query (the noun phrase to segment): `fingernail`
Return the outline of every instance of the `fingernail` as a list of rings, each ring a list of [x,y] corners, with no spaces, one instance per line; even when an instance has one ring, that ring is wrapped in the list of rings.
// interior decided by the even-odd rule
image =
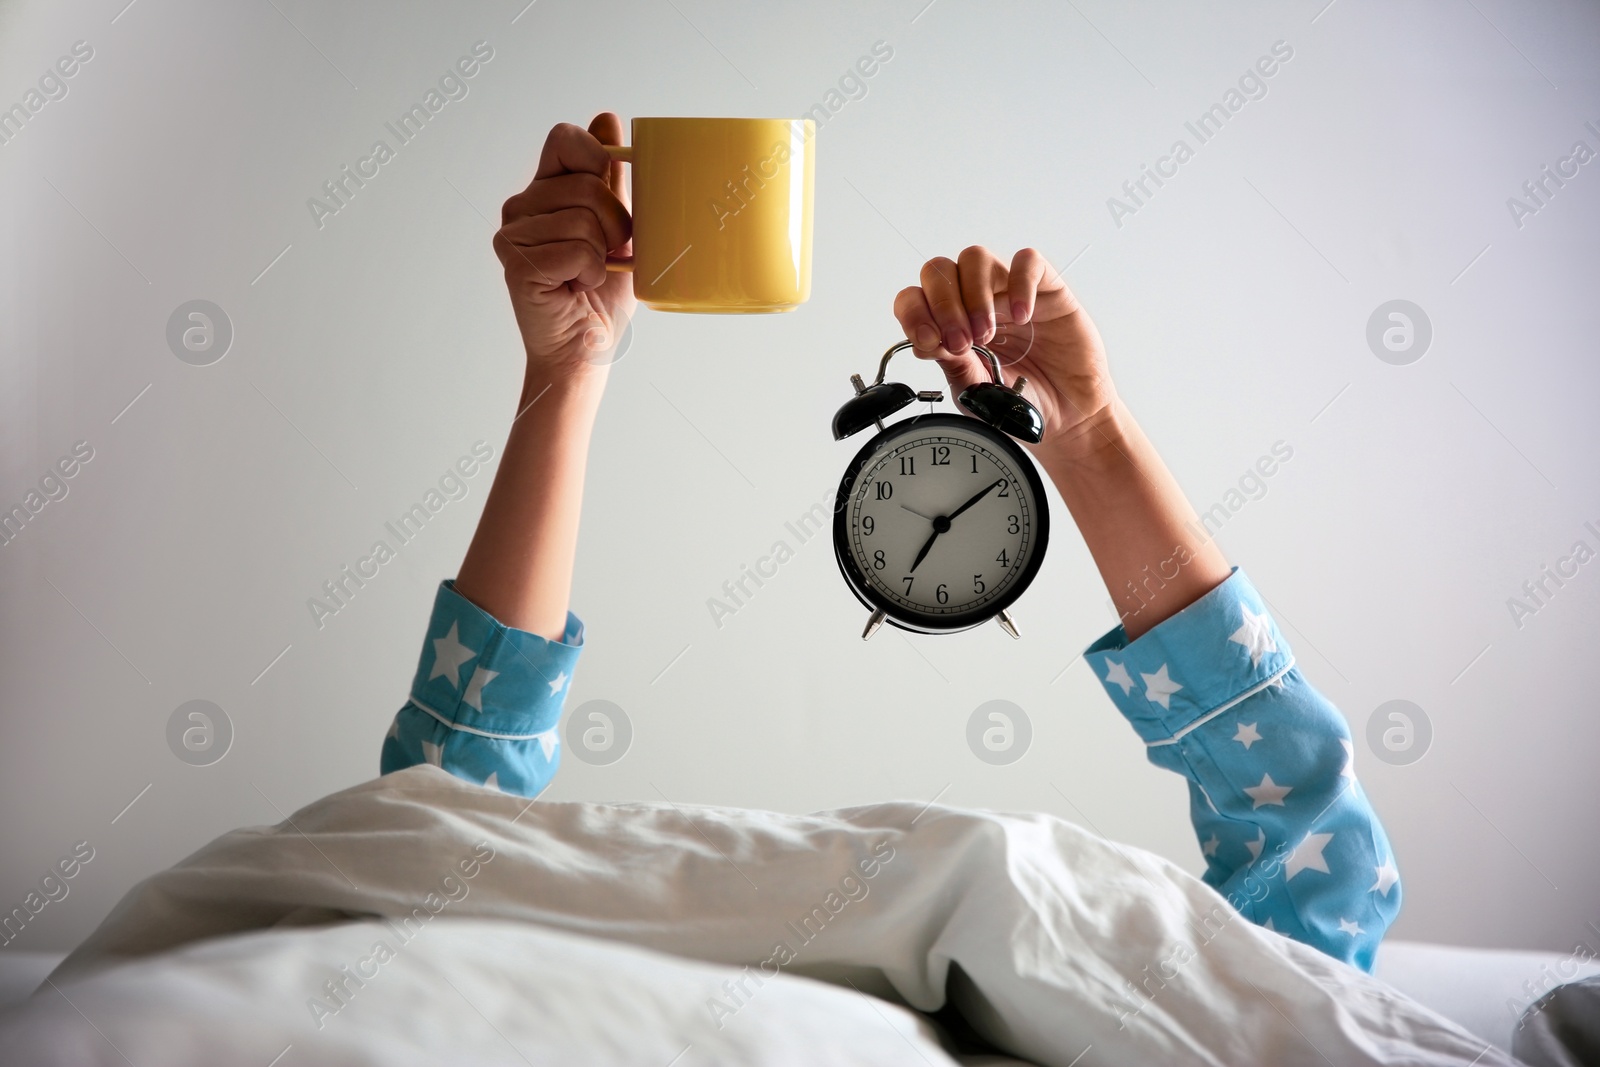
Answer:
[[[944,335],[944,347],[952,353],[964,351],[970,343],[965,331],[955,328],[949,328]]]
[[[916,328],[914,344],[916,348],[926,350],[936,348],[939,343],[939,335],[930,325],[922,324]]]
[[[1021,301],[1012,301],[1012,318],[1018,323],[1022,323],[1026,321],[1027,315],[1027,307],[1025,303]]]
[[[977,313],[970,316],[973,335],[974,340],[981,340],[987,337],[991,329],[992,325],[990,318],[986,313]]]

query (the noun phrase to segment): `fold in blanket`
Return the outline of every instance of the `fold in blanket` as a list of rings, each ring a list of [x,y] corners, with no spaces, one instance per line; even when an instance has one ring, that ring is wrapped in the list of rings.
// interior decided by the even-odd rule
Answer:
[[[1247,922],[1209,887],[1156,855],[1112,843],[1050,816],[999,814],[896,802],[805,816],[683,805],[531,802],[475,786],[421,765],[316,801],[277,827],[236,830],[135,888],[51,977],[61,987],[113,964],[205,939],[281,925],[376,915],[400,930],[442,917],[511,920],[746,969],[747,980],[722,1002],[728,1012],[777,973],[844,981],[926,1012],[952,1003],[984,1038],[1016,1056],[1065,1067],[1092,1044],[1098,1062],[1157,1064],[1505,1064],[1503,1054],[1361,971]]]

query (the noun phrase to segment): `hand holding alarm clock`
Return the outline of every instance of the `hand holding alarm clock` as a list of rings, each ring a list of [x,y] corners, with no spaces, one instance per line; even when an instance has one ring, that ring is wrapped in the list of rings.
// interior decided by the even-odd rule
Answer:
[[[920,285],[901,289],[894,300],[894,313],[918,358],[937,360],[954,395],[992,378],[991,367],[971,348],[975,342],[992,350],[1006,373],[1027,379],[1027,392],[1044,421],[1044,436],[1029,449],[1045,467],[1079,461],[1105,447],[1108,439],[1100,430],[1111,414],[1115,395],[1100,334],[1056,269],[1035,249],[1025,247],[1013,256],[1009,267],[988,249],[974,245],[962,251],[956,261],[939,256],[922,267]]]
[[[994,619],[1015,637],[1018,631],[1006,608],[1022,594],[1038,571],[1048,539],[1049,515],[1036,467],[1011,438],[1024,442],[1045,465],[1088,457],[1111,440],[1099,430],[1114,401],[1100,336],[1064,283],[1036,250],[1023,249],[1008,267],[986,249],[971,246],[955,261],[934,258],[923,267],[921,283],[898,293],[894,310],[909,341],[890,346],[870,387],[853,377],[857,393],[835,416],[834,437],[841,440],[875,424],[880,430],[852,460],[839,487],[834,522],[835,556],[850,589],[873,611],[862,637],[867,638],[884,622],[921,633],[954,632]],[[884,380],[891,357],[907,348],[939,362],[966,415],[921,415],[884,428],[883,420],[917,400],[937,401],[944,395]],[[1022,395],[1031,383],[1037,406]],[[1003,369],[1018,375],[1008,386]]]

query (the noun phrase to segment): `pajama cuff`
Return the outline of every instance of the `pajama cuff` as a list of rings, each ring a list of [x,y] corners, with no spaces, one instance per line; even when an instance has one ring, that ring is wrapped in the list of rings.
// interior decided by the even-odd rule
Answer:
[[[568,686],[583,644],[583,623],[569,611],[561,642],[506,626],[454,590],[454,581],[445,579],[438,589],[421,658],[410,692],[411,704],[452,728],[507,740],[522,740],[552,730],[558,723]]]
[[[1265,603],[1241,570],[1233,568],[1228,578],[1205,595],[1130,643],[1121,624],[1088,647],[1083,656],[1114,702],[1147,744],[1171,741],[1275,681],[1293,665],[1292,651],[1266,610]]]

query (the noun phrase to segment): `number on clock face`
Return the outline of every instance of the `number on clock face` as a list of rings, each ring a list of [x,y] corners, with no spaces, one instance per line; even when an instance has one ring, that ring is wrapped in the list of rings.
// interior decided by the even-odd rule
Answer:
[[[1037,512],[1027,480],[1013,468],[1013,460],[982,441],[933,430],[914,433],[875,456],[858,473],[849,516],[850,547],[861,573],[880,594],[904,609],[927,614],[956,614],[976,610],[1004,594],[1024,568],[1033,542],[1031,519]]]

